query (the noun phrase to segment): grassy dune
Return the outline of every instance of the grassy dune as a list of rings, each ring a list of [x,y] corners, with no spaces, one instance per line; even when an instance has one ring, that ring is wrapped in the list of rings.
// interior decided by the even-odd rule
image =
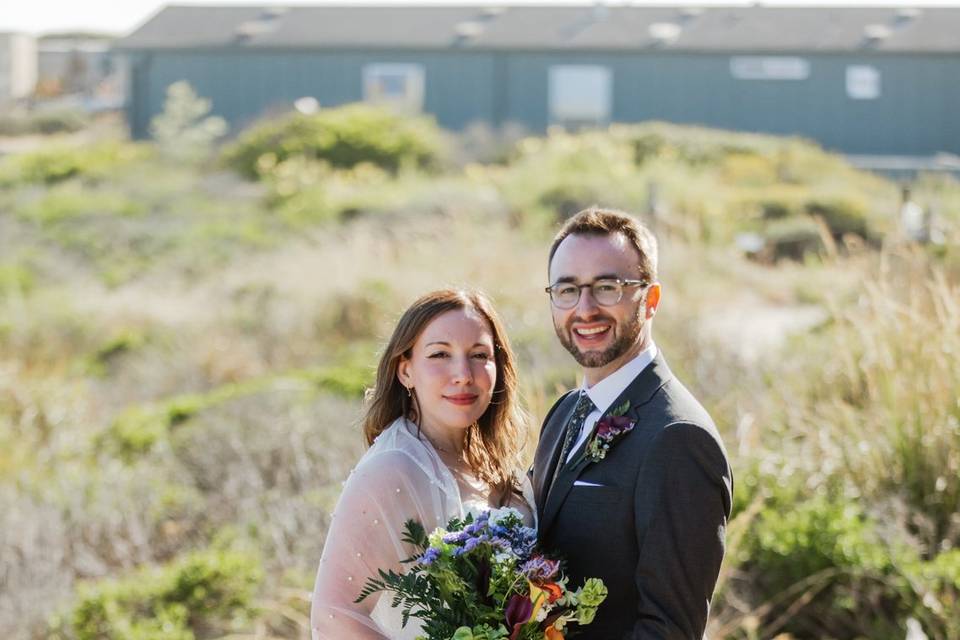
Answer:
[[[340,483],[362,450],[357,422],[378,350],[405,304],[427,289],[451,285],[480,287],[495,299],[519,356],[524,401],[536,424],[559,391],[576,383],[575,368],[554,339],[543,286],[549,237],[562,216],[593,203],[627,208],[647,218],[662,240],[664,299],[654,334],[674,369],[714,414],[734,461],[737,501],[711,627],[715,638],[903,638],[910,620],[932,639],[960,638],[960,518],[960,183],[925,177],[917,186],[917,200],[935,211],[941,243],[915,247],[897,235],[898,185],[857,171],[805,141],[651,124],[524,139],[514,146],[490,137],[481,161],[426,121],[412,121],[385,146],[382,131],[399,126],[391,116],[349,109],[265,125],[222,150],[210,145],[177,157],[175,144],[128,143],[110,127],[57,138],[32,151],[0,158],[0,636],[7,638],[308,638],[308,593]],[[749,232],[763,243],[748,255],[736,242]]]

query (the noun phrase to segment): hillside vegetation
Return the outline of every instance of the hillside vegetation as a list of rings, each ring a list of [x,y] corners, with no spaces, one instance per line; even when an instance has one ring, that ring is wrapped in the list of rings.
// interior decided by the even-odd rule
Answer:
[[[33,150],[0,159],[0,638],[92,639],[308,638],[309,591],[341,482],[362,451],[358,419],[379,349],[404,305],[429,289],[453,284],[487,290],[505,318],[519,359],[525,405],[538,420],[560,391],[576,383],[576,369],[553,335],[544,287],[548,241],[562,218],[592,203],[623,208],[646,218],[661,238],[664,299],[654,333],[671,366],[713,413],[733,460],[736,504],[710,630],[711,638],[903,638],[909,626],[936,640],[960,636],[960,183],[926,176],[915,185],[915,198],[936,213],[937,243],[909,244],[898,232],[899,187],[805,141],[650,123],[572,134],[559,131],[510,143],[495,137],[468,140],[440,131],[427,119],[406,120],[358,105],[263,122],[224,145],[214,144],[219,128],[195,108],[184,122],[167,120],[158,143],[129,142],[109,126],[51,138]]]

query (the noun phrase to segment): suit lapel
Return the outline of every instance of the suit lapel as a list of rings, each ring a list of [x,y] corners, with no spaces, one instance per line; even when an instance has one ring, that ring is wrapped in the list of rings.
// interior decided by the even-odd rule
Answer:
[[[590,440],[591,434],[574,454],[576,462],[560,472],[553,487],[549,487],[549,479],[552,475],[558,454],[556,442],[551,453],[550,473],[544,482],[547,494],[537,493],[538,505],[543,505],[539,517],[539,525],[542,532],[549,530],[563,502],[584,469],[594,463],[584,455],[586,445]],[[660,354],[635,378],[610,406],[607,411],[621,405],[629,399],[631,403],[628,413],[634,420],[638,418],[641,407],[652,399],[653,395],[673,376],[664,360]],[[565,420],[560,424],[564,425],[573,409],[564,412]],[[606,411],[600,418],[606,416]],[[633,434],[626,434],[626,438]]]
[[[576,407],[576,401],[570,399],[578,397],[576,393],[571,393],[561,401],[561,404],[545,425],[543,438],[545,445],[542,452],[535,461],[535,468],[544,470],[534,475],[535,483],[534,487],[536,502],[541,511],[546,499],[555,470],[564,436],[564,428]]]

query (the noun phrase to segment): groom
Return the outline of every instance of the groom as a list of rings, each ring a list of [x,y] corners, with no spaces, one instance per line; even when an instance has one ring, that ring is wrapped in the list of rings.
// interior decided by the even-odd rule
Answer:
[[[707,412],[671,372],[652,338],[652,325],[662,293],[657,278],[657,244],[650,231],[635,219],[621,212],[592,208],[576,214],[558,233],[551,248],[548,269],[553,320],[558,339],[582,367],[583,385],[555,402],[544,421],[533,468],[541,544],[567,560],[566,572],[575,586],[588,577],[601,577],[610,592],[592,624],[578,628],[577,640],[702,639],[713,593],[724,552],[724,535],[732,498],[732,475],[719,434]]]

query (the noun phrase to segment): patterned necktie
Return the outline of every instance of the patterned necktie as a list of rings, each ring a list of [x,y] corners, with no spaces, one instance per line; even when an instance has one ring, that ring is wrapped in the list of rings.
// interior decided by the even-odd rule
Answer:
[[[580,396],[572,414],[566,426],[563,445],[560,456],[557,463],[554,476],[554,482],[559,474],[561,469],[567,464],[566,460],[570,453],[574,444],[577,440],[580,434],[586,418],[595,408],[595,406],[587,394],[581,391]]]

